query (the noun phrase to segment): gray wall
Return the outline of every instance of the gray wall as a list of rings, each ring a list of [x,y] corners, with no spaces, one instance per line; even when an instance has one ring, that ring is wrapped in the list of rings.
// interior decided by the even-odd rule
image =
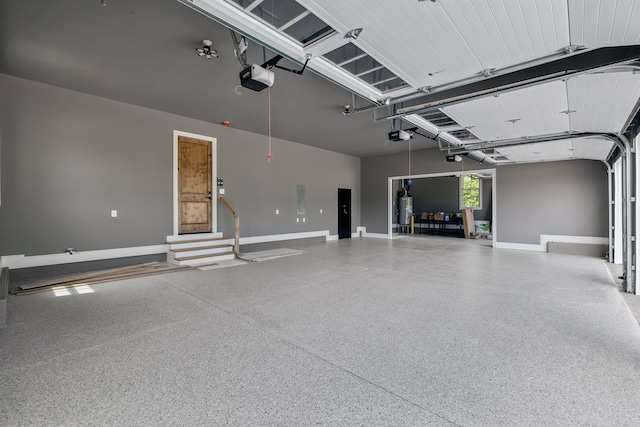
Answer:
[[[352,188],[352,232],[360,222],[360,159],[277,139],[273,140],[273,160],[267,164],[267,138],[259,135],[0,74],[1,171],[2,201],[0,208],[0,255],[61,253],[70,246],[82,251],[161,244],[173,233],[173,129],[218,138],[218,175],[224,178],[227,201],[240,213],[241,236],[251,236],[322,230],[337,234],[337,188]],[[306,185],[307,205],[306,222],[296,223],[296,184]],[[219,210],[219,230],[231,237],[233,223],[227,213]],[[110,218],[111,209],[118,209],[118,218]]]
[[[555,162],[499,167],[497,174],[497,218],[499,226],[499,241],[532,244],[539,244],[540,234],[608,237],[608,208],[607,174],[605,166],[597,161],[580,160],[578,161]]]
[[[549,234],[604,237],[608,236],[607,197],[607,180],[606,169],[601,162],[582,160],[519,165],[489,166],[467,159],[460,163],[447,163],[444,159],[444,154],[437,149],[427,149],[412,152],[412,175],[492,168],[496,168],[496,198],[497,204],[496,219],[498,226],[498,238],[499,242],[538,244],[540,234]],[[387,177],[407,174],[407,154],[403,154],[362,158],[362,225],[367,228],[367,232],[387,233]]]

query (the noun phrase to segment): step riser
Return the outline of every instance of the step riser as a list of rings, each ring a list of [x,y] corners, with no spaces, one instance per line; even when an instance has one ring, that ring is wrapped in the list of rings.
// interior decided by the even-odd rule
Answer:
[[[170,243],[169,246],[170,250],[176,250],[196,248],[212,246],[217,246],[224,245],[228,244],[228,240],[208,240],[199,242],[183,243]]]
[[[220,256],[226,254],[233,254],[233,248],[227,248],[227,249],[215,251],[193,251],[176,253],[174,252],[167,252],[167,258],[182,260],[186,258],[198,257],[215,256]]]
[[[169,253],[173,255],[176,258],[183,258],[187,257],[207,255],[225,253],[229,252],[233,252],[233,247],[226,246],[228,247],[215,248],[205,249],[192,249],[194,250],[176,252],[170,251]]]
[[[209,237],[200,240],[195,236],[188,236],[197,241],[183,242],[179,240],[187,240],[187,237],[176,240],[172,239],[168,242],[170,248],[167,254],[167,261],[173,264],[183,266],[194,266],[210,264],[225,260],[231,260],[236,258],[233,245],[233,239],[225,239],[221,237]]]
[[[178,243],[184,240],[213,240],[223,238],[222,233],[218,232],[219,233],[195,234],[188,234],[173,236],[167,236],[167,243]]]
[[[235,259],[235,254],[231,253],[231,254],[212,257],[201,258],[192,260],[180,261],[173,259],[167,261],[173,264],[183,266],[197,266],[216,263],[217,262],[227,260],[231,260]]]

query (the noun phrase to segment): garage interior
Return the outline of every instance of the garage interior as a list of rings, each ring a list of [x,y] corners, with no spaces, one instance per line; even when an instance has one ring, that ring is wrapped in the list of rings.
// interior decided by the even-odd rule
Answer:
[[[8,425],[148,424],[263,425],[632,425],[639,416],[640,364],[639,290],[636,285],[637,143],[640,103],[640,7],[633,0],[536,0],[531,2],[428,0],[330,2],[326,0],[62,0],[55,2],[0,0],[0,376],[3,387],[2,417]],[[83,276],[145,263],[181,266],[175,272],[76,285],[17,296],[21,287],[73,275]],[[465,208],[476,208],[473,230],[481,239],[450,238],[429,228],[428,222],[461,215]],[[195,164],[185,149],[208,167],[204,200],[187,200],[185,170]],[[481,177],[479,206],[466,205],[464,176]],[[407,223],[400,219],[400,196],[416,194]],[[246,255],[273,252],[281,255],[252,263]]]

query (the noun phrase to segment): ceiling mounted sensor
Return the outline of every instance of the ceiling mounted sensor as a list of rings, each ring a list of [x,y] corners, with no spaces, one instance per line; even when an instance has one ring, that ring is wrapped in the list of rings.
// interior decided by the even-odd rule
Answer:
[[[208,59],[214,58],[218,58],[218,55],[216,50],[211,49],[212,43],[210,40],[204,40],[202,41],[203,45],[203,47],[199,48],[196,49],[197,55],[202,57],[206,57]]]
[[[447,155],[446,157],[446,161],[449,162],[460,162],[462,161],[462,157],[461,156],[456,154],[457,155]]]
[[[345,104],[347,105],[344,105],[344,110],[340,113],[343,115],[347,116],[352,114],[351,106],[349,104]]]

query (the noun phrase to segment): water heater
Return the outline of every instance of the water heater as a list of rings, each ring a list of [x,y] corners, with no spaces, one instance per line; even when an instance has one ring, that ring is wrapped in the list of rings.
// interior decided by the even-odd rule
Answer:
[[[411,217],[413,213],[413,209],[412,198],[411,196],[402,196],[404,197],[399,197],[398,202],[399,212],[398,225],[409,225],[411,222]]]

